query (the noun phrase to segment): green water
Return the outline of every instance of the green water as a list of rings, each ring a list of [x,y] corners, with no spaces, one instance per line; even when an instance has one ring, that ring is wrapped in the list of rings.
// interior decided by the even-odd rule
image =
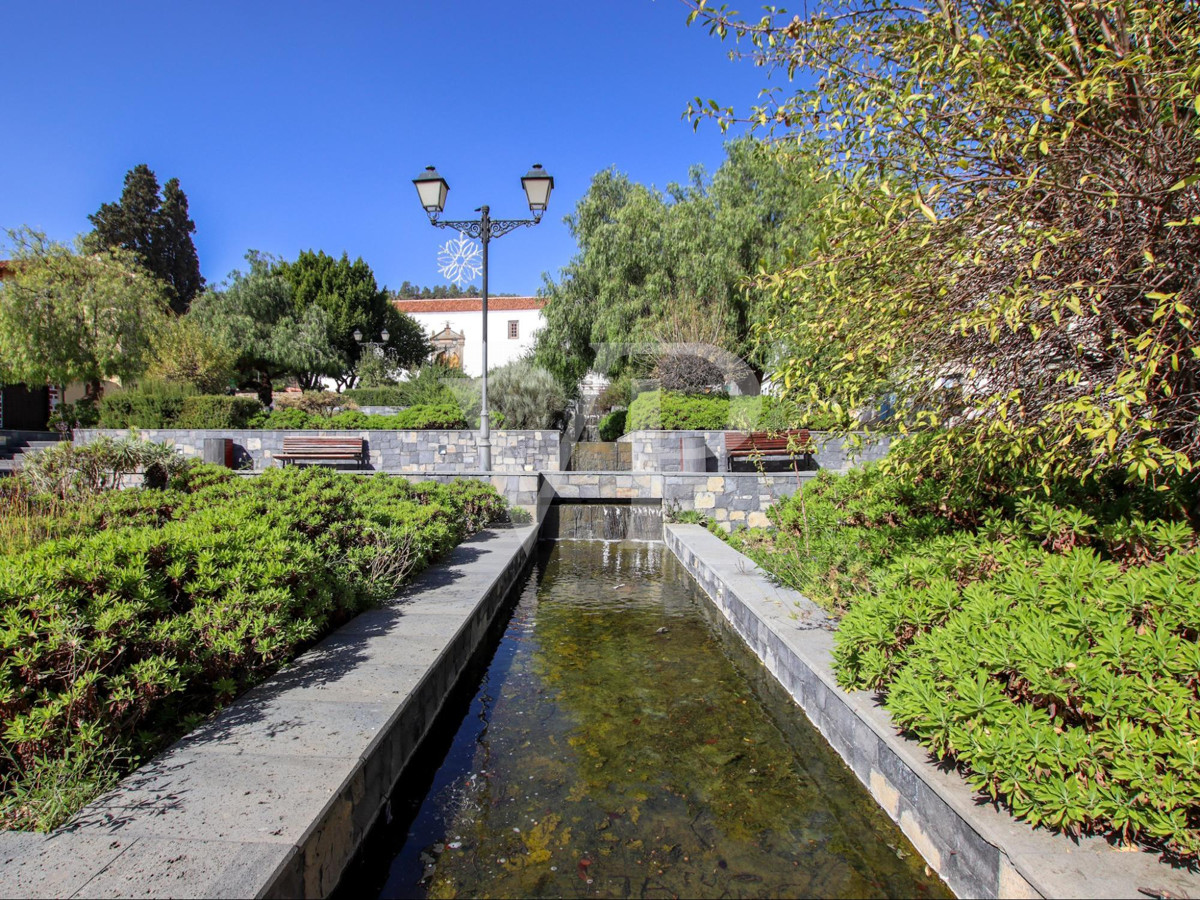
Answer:
[[[371,844],[370,856],[348,876],[342,890],[387,896],[606,897],[951,896],[792,702],[726,627],[663,545],[559,542],[544,546],[475,696],[444,730],[455,732],[438,767],[427,777],[405,775],[400,787],[420,784],[423,797],[394,797],[398,823]]]

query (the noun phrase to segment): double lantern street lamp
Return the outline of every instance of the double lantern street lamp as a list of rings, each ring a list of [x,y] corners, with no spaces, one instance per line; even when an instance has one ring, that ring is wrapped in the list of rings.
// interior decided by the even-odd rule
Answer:
[[[357,327],[352,334],[353,339],[360,347],[368,347],[374,350],[387,344],[390,337],[389,333],[385,328],[381,332],[379,341],[364,341],[362,332]]]
[[[481,415],[479,446],[480,464],[483,471],[492,471],[489,412],[487,392],[488,280],[488,245],[491,238],[498,238],[519,227],[537,225],[545,212],[555,180],[537,163],[521,180],[533,218],[528,220],[491,220],[489,206],[483,205],[477,210],[481,215],[478,220],[456,221],[441,221],[439,217],[443,211],[449,186],[431,165],[414,180],[421,203],[434,227],[454,229],[482,242],[482,311],[483,319]]]

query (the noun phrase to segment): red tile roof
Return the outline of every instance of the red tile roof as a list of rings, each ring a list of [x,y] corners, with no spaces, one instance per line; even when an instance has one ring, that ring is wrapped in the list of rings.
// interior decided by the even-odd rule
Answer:
[[[481,298],[460,298],[458,299],[404,299],[393,301],[395,307],[401,312],[412,314],[421,313],[469,312],[481,310]],[[489,311],[541,310],[546,302],[544,298],[530,297],[489,296]]]

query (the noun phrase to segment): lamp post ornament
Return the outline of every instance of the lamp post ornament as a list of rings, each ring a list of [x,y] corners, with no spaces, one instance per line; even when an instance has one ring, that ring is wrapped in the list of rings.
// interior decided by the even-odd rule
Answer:
[[[533,218],[524,220],[492,220],[488,204],[476,210],[481,214],[479,220],[443,221],[439,218],[444,209],[449,186],[431,165],[412,181],[417,188],[421,204],[435,227],[452,229],[459,232],[458,241],[449,241],[442,249],[443,273],[455,280],[468,280],[481,270],[482,274],[481,302],[483,319],[481,413],[479,445],[480,467],[485,473],[492,470],[487,384],[488,247],[491,239],[501,237],[519,227],[538,225],[545,211],[555,181],[537,163],[521,180]],[[467,241],[470,237],[481,241],[481,264],[477,266],[475,247]]]

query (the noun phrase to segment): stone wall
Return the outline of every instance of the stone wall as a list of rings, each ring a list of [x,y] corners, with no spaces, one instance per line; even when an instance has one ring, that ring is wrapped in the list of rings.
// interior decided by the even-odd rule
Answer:
[[[631,465],[634,471],[680,472],[687,437],[702,437],[706,448],[706,472],[723,472],[731,470],[725,447],[725,431],[646,431],[629,432],[618,440],[632,444]],[[848,439],[816,431],[812,433],[817,448],[811,457],[817,468],[843,472],[863,463],[880,459],[887,455],[891,439],[885,435],[863,435],[865,443],[856,450],[850,450]],[[780,458],[763,462],[764,471],[792,471],[791,460]],[[734,461],[732,470],[757,471],[756,464],[744,459]],[[800,460],[801,467],[806,463]]]
[[[764,513],[776,500],[789,496],[817,473],[811,472],[779,474],[739,473],[604,473],[561,472],[543,474],[538,500],[539,518],[543,517],[546,508],[553,502],[660,500],[666,516],[694,510],[717,522],[726,532],[739,525],[764,527],[769,523]]]
[[[276,465],[275,456],[282,451],[284,437],[288,435],[358,437],[366,439],[368,454],[367,469],[386,472],[455,473],[479,471],[476,432],[469,430],[434,431],[430,430],[387,431],[373,430],[309,431],[144,429],[137,432],[143,439],[172,445],[187,457],[201,457],[205,438],[231,438],[234,443],[235,467],[260,470]],[[498,473],[557,471],[561,468],[560,437],[558,431],[499,430],[491,433],[493,470]],[[75,443],[86,443],[101,435],[119,437],[129,435],[129,430],[103,429],[77,429],[74,437]],[[343,468],[358,468],[351,462]]]

